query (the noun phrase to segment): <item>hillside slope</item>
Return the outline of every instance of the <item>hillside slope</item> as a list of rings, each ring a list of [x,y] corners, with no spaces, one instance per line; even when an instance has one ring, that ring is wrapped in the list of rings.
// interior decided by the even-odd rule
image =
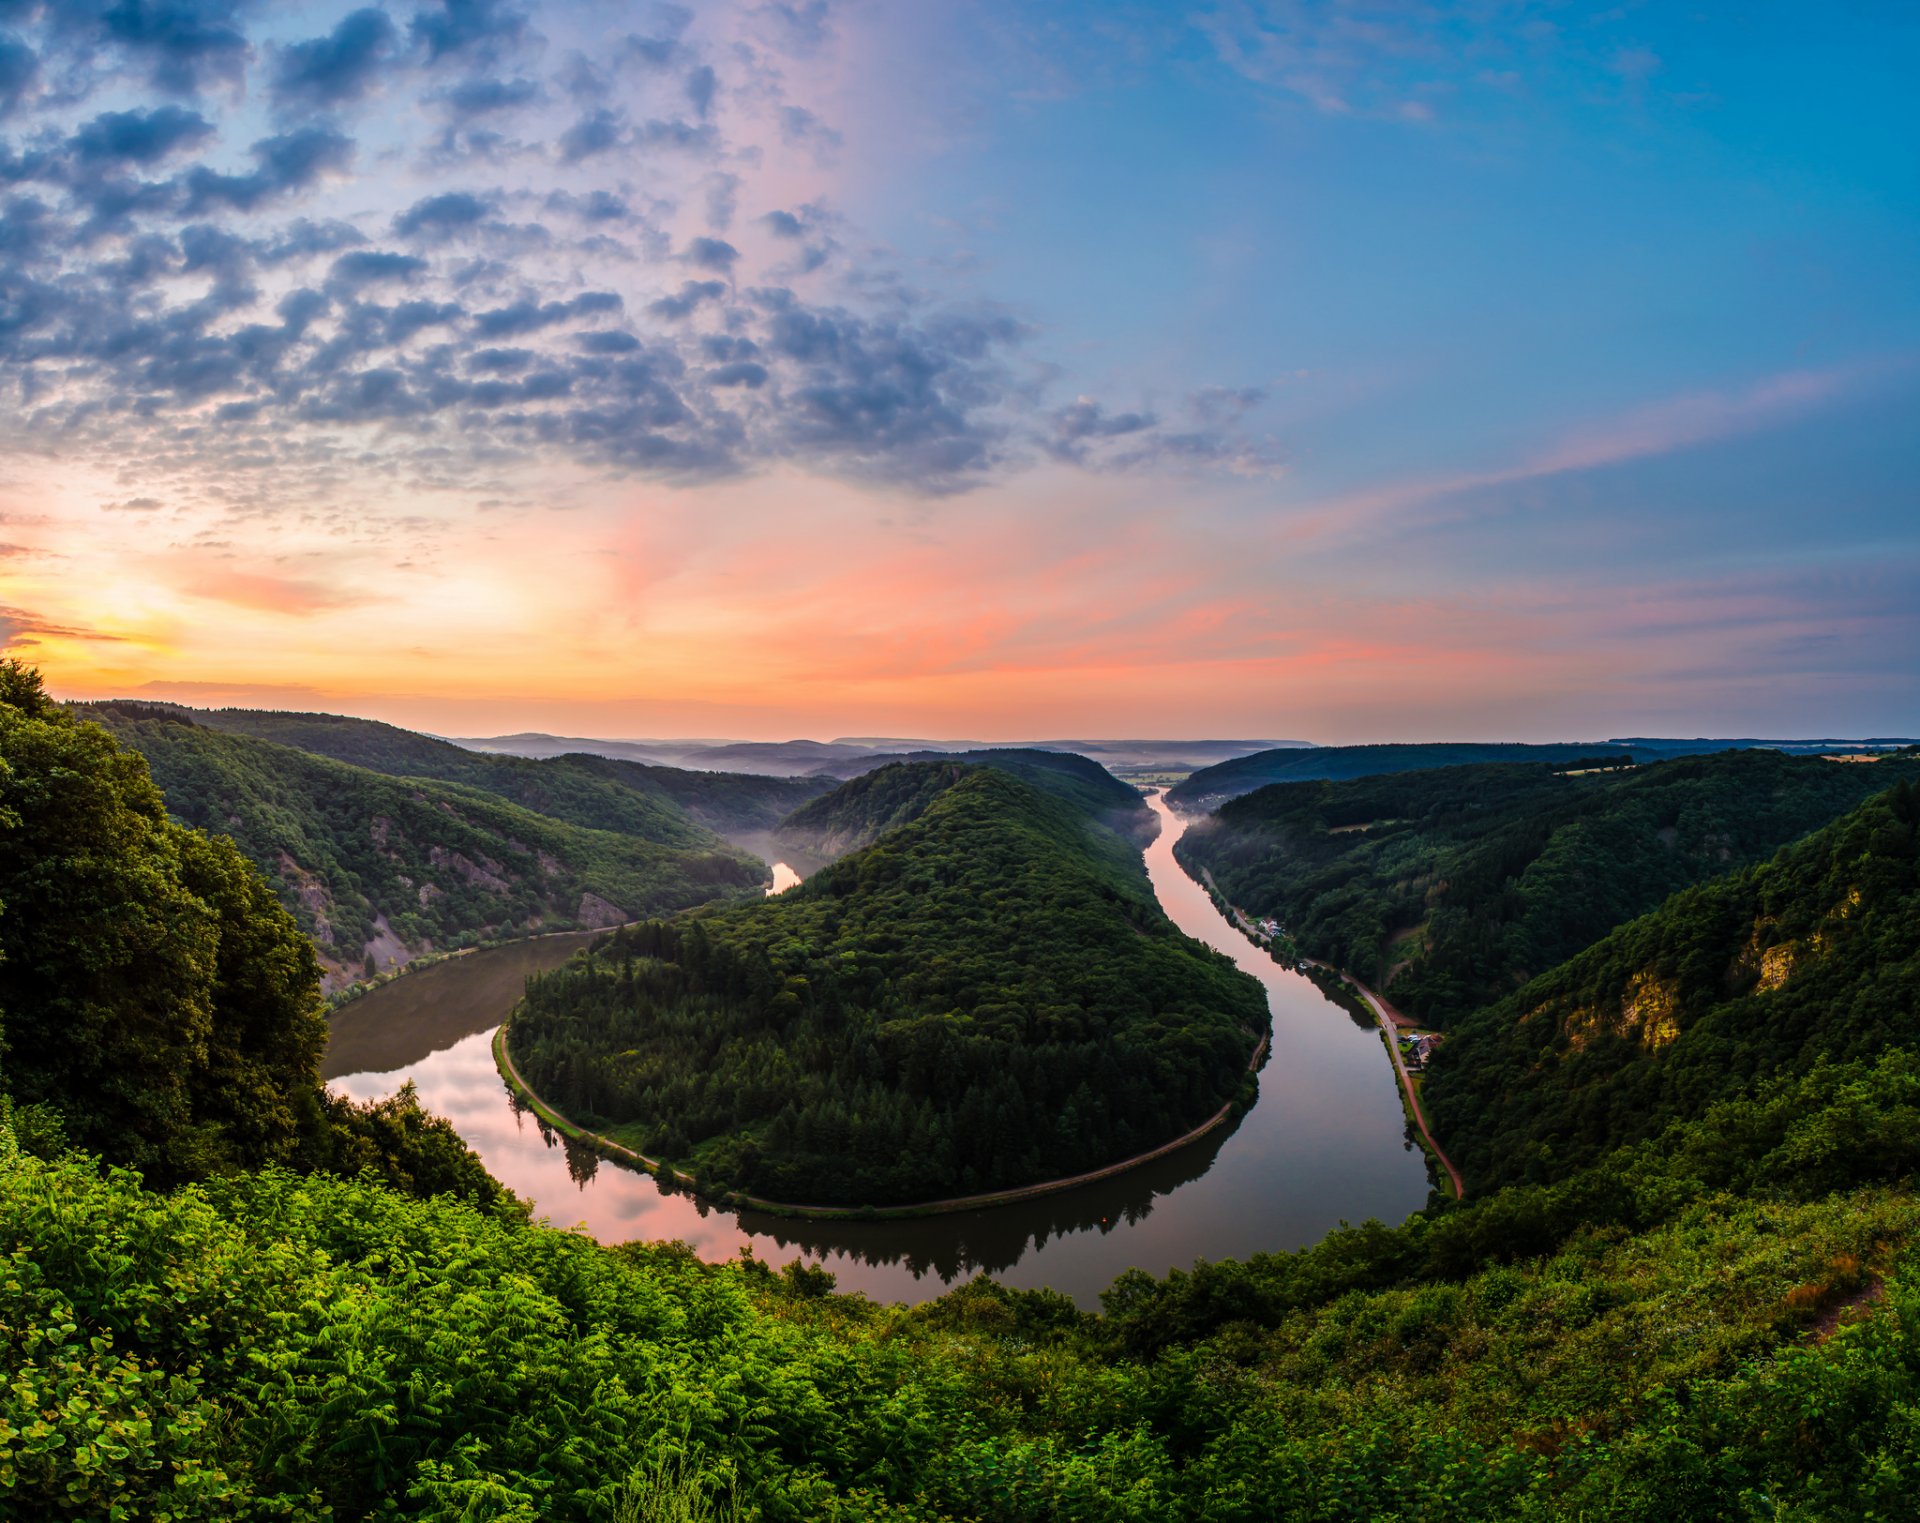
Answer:
[[[1566,763],[1589,758],[1600,764],[1631,761],[1630,753],[1616,747],[1579,743],[1534,745],[1514,743],[1422,743],[1276,749],[1232,759],[1197,771],[1167,791],[1168,804],[1186,814],[1204,813],[1253,790],[1276,783],[1336,780],[1474,764],[1533,761]]]
[[[1920,777],[1920,758],[1898,758],[1861,766],[1749,749],[1689,757],[1629,770],[1570,776],[1554,765],[1505,764],[1271,786],[1232,801],[1192,825],[1176,849],[1191,872],[1206,869],[1233,903],[1279,920],[1305,953],[1356,973],[1427,1023],[1445,1024],[1512,991],[1679,889],[1757,861],[1903,777]]]
[[[904,823],[778,898],[674,922],[629,928],[556,973],[534,980],[508,1032],[511,1052],[531,1085],[581,1123],[694,1169],[709,1183],[801,1203],[852,1204],[914,1201],[1025,1184],[1108,1164],[1186,1132],[1239,1093],[1268,1012],[1260,986],[1172,927],[1153,899],[1138,852],[1067,805],[996,769],[918,763],[884,770],[862,796],[878,806],[896,794],[917,811]]]
[[[591,830],[509,803],[489,792],[420,778],[398,778],[244,735],[202,727],[181,715],[122,707],[92,709],[120,740],[143,754],[176,819],[231,838],[261,870],[318,948],[332,989],[399,965],[425,950],[445,950],[493,937],[580,926],[602,926],[753,890],[762,879],[761,865],[676,811],[661,813],[663,840],[638,833],[654,814],[626,815],[629,831]]]
[[[700,845],[709,831],[724,835],[765,829],[832,785],[811,779],[755,776],[736,772],[693,771],[580,752],[540,758],[489,754],[375,721],[335,715],[256,710],[183,710],[185,716],[208,728],[248,735],[395,776],[427,778],[476,788],[542,814],[591,829],[620,831],[664,843]]]
[[[1686,891],[1500,1002],[1463,1021],[1435,1062],[1425,1087],[1431,1117],[1474,1188],[1557,1177],[1779,1072],[1802,1072],[1821,1061],[1857,1059],[1920,1042],[1920,801],[1912,782],[1904,781],[1761,865]]]

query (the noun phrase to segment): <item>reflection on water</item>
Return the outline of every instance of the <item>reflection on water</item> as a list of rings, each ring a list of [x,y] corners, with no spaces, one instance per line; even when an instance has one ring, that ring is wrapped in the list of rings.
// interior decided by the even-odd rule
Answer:
[[[766,892],[769,897],[782,893],[803,881],[801,875],[785,861],[773,861],[771,865],[772,881]]]
[[[559,1226],[582,1225],[604,1242],[679,1237],[708,1258],[732,1257],[743,1244],[776,1266],[805,1254],[837,1273],[841,1286],[889,1299],[920,1300],[980,1271],[1022,1287],[1054,1287],[1090,1307],[1120,1270],[1138,1266],[1158,1275],[1193,1262],[1304,1246],[1344,1221],[1398,1221],[1427,1200],[1425,1163],[1408,1141],[1392,1070],[1372,1029],[1359,1027],[1306,979],[1280,967],[1228,925],[1170,854],[1183,823],[1154,798],[1163,831],[1145,857],[1162,906],[1180,928],[1226,953],[1267,987],[1274,1020],[1272,1051],[1260,1074],[1260,1101],[1240,1122],[1152,1164],[1079,1189],[1011,1206],[907,1221],[811,1222],[719,1209],[564,1142],[530,1115],[517,1113],[491,1061],[491,1032],[517,999],[527,974],[556,965],[586,938],[553,938],[477,953],[400,978],[338,1013],[326,1071],[335,1088],[360,1099],[385,1095],[412,1077],[426,1106],[451,1119],[493,1173]]]

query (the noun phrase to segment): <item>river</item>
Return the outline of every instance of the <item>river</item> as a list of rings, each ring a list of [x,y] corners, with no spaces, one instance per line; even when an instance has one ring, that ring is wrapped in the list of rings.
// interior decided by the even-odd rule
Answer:
[[[1239,1121],[1166,1158],[1097,1184],[1013,1206],[892,1222],[808,1222],[715,1208],[565,1142],[512,1104],[491,1059],[490,1038],[532,972],[558,966],[592,934],[529,941],[460,957],[404,976],[344,1007],[335,1017],[325,1072],[333,1088],[361,1100],[384,1096],[411,1078],[427,1108],[450,1119],[493,1174],[557,1226],[582,1226],[601,1242],[682,1238],[707,1259],[732,1258],[743,1245],[776,1266],[803,1254],[836,1273],[840,1288],[892,1300],[923,1300],[982,1271],[1015,1286],[1053,1288],[1091,1308],[1118,1273],[1133,1266],[1158,1274],[1205,1260],[1306,1246],[1343,1222],[1399,1221],[1427,1201],[1424,1159],[1408,1140],[1393,1070],[1372,1025],[1360,1026],[1305,978],[1278,965],[1231,926],[1171,855],[1184,823],[1156,796],[1149,800],[1163,827],[1145,857],[1155,891],[1168,916],[1186,933],[1226,953],[1267,988],[1274,1036],[1256,1105]]]

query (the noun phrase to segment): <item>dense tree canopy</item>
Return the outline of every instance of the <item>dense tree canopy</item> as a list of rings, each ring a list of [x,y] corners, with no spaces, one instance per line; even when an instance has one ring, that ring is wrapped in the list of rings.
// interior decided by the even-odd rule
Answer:
[[[1209,870],[1223,894],[1250,911],[1277,918],[1305,953],[1357,973],[1414,1016],[1443,1026],[1508,993],[1679,889],[1763,858],[1903,777],[1920,777],[1920,758],[1894,757],[1869,765],[1844,765],[1765,750],[1743,750],[1676,759],[1623,771],[1530,764],[1487,765],[1268,787],[1232,801],[1188,830],[1175,850],[1190,870]]]
[[[1920,1043],[1920,804],[1913,782],[1903,781],[1766,863],[1676,895],[1654,912],[1621,927],[1578,956],[1461,1023],[1428,1076],[1426,1094],[1436,1126],[1473,1187],[1558,1177],[1622,1143],[1636,1140],[1774,1073]]]
[[[1267,1014],[1259,986],[1177,931],[1157,908],[1136,850],[1082,813],[1001,771],[944,763],[891,765],[836,793],[848,820],[905,821],[788,894],[765,902],[621,931],[560,971],[535,980],[509,1032],[512,1053],[532,1086],[578,1121],[695,1168],[709,1182],[792,1202],[861,1204],[923,1200],[1033,1182],[1100,1166],[1161,1144],[1199,1123],[1238,1093]]]

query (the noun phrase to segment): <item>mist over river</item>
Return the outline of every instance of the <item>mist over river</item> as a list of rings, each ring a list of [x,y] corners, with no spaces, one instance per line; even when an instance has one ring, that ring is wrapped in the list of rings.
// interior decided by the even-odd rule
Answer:
[[[566,961],[593,933],[542,938],[467,955],[403,976],[338,1012],[324,1070],[332,1087],[359,1100],[385,1096],[411,1079],[426,1107],[450,1119],[492,1173],[556,1226],[581,1225],[602,1242],[681,1238],[710,1260],[733,1257],[743,1245],[776,1266],[804,1254],[837,1274],[840,1288],[892,1300],[921,1300],[984,1271],[1016,1287],[1053,1287],[1089,1308],[1120,1271],[1135,1266],[1156,1274],[1194,1262],[1305,1246],[1343,1222],[1397,1222],[1426,1202],[1429,1187],[1421,1154],[1408,1142],[1394,1074],[1378,1036],[1235,930],[1171,855],[1185,823],[1156,796],[1148,800],[1163,828],[1145,858],[1159,903],[1184,932],[1226,953],[1266,987],[1273,1018],[1272,1050],[1259,1075],[1259,1102],[1240,1120],[1167,1157],[1102,1182],[1029,1202],[965,1213],[886,1222],[802,1221],[714,1207],[569,1144],[513,1104],[491,1058],[491,1035],[518,999],[527,976]]]

